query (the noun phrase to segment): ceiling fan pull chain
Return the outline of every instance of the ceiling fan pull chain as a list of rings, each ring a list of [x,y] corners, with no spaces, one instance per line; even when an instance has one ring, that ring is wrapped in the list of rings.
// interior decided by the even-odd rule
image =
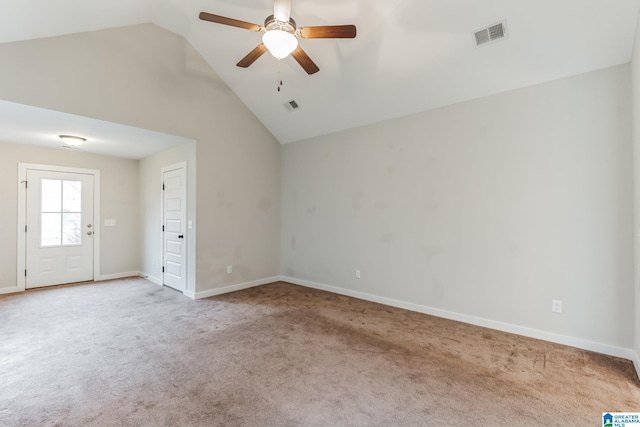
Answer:
[[[277,64],[278,80],[278,84],[277,91],[280,92],[283,84],[281,77],[280,60],[277,60]]]

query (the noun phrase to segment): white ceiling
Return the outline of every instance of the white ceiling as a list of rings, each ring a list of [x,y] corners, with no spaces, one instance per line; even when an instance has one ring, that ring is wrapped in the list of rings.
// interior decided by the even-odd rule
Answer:
[[[74,135],[83,137],[88,140],[78,149],[84,152],[133,159],[141,159],[176,146],[192,141],[191,139],[133,127],[84,117],[0,100],[0,141],[51,148],[73,149],[64,146],[58,135]]]
[[[292,16],[300,26],[354,24],[358,27],[358,37],[352,40],[302,40],[301,45],[320,68],[319,73],[309,77],[291,57],[279,62],[267,53],[246,70],[234,65],[260,42],[261,34],[198,20],[198,13],[203,11],[260,24],[273,11],[271,0],[29,0],[0,0],[0,43],[151,22],[183,36],[190,42],[282,144],[560,78],[620,64],[630,61],[640,5],[638,0],[293,0]],[[503,19],[507,20],[509,39],[478,49],[473,45],[472,31]],[[302,108],[290,113],[283,104],[294,98]],[[276,92],[279,72],[284,84],[282,92]]]

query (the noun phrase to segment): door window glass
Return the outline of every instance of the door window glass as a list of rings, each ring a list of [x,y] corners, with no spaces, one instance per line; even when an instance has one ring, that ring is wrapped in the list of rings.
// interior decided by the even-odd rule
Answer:
[[[41,184],[41,212],[40,243],[42,247],[77,245],[83,244],[81,231],[82,217],[81,201],[82,185],[81,181],[42,179]]]

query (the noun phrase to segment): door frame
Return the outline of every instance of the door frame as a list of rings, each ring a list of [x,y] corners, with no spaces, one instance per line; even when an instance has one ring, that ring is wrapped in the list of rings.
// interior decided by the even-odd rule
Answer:
[[[26,224],[27,209],[26,205],[27,201],[26,193],[27,189],[27,170],[33,170],[52,172],[75,173],[81,174],[93,175],[93,203],[94,215],[93,222],[94,226],[93,249],[93,281],[98,280],[100,276],[100,239],[101,235],[100,202],[100,170],[67,167],[59,166],[25,163],[18,163],[18,210],[17,221],[18,225],[17,230],[17,291],[24,291],[26,288],[26,279],[25,275],[26,263],[26,234],[25,230]]]
[[[186,221],[185,225],[186,229],[184,234],[185,238],[184,245],[184,265],[185,283],[184,290],[180,291],[184,294],[188,290],[189,272],[188,266],[189,254],[188,247],[189,235],[188,220],[189,216],[188,201],[188,175],[187,162],[183,161],[177,163],[165,166],[161,168],[160,179],[160,190],[161,194],[160,201],[160,225],[164,227],[164,210],[165,202],[164,179],[164,174],[170,171],[182,168],[184,169],[185,183],[184,200],[185,210],[185,217]],[[164,286],[164,280],[165,252],[164,231],[161,227],[160,235],[161,236],[160,253],[161,267],[160,274],[160,286]]]

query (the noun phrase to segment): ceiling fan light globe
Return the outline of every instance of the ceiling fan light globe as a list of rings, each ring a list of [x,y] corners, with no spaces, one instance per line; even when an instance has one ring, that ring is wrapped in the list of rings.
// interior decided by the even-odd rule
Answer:
[[[263,43],[274,57],[278,59],[283,59],[290,55],[298,46],[298,41],[294,34],[280,30],[269,30],[263,36]]]

